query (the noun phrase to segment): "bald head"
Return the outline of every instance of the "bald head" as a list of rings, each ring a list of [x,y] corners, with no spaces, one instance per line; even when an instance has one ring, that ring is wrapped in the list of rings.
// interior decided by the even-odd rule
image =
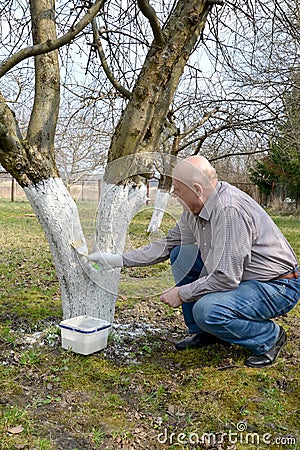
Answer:
[[[212,191],[216,185],[218,181],[216,172],[209,162],[205,157],[201,156],[190,156],[176,164],[176,165],[173,171],[173,178],[183,183],[193,189],[194,183],[200,184],[204,190]]]
[[[208,161],[207,159],[201,156],[192,156],[178,162],[173,171],[172,177],[173,179],[173,194],[185,209],[188,210],[194,214],[199,214],[218,182],[217,175],[215,170]]]

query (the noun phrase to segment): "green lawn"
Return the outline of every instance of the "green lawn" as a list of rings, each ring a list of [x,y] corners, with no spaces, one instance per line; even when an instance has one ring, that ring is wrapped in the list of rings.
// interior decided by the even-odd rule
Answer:
[[[299,307],[277,321],[288,331],[289,340],[278,362],[272,367],[262,370],[248,369],[242,365],[247,352],[237,347],[217,345],[204,349],[176,352],[172,343],[185,334],[180,312],[166,307],[159,302],[159,293],[171,280],[169,263],[146,269],[127,269],[122,272],[119,297],[116,308],[116,326],[106,350],[86,357],[61,349],[58,326],[62,315],[58,285],[49,250],[42,231],[27,202],[11,202],[0,200],[0,437],[0,449],[80,450],[107,449],[195,449],[299,449],[299,356],[300,328]],[[274,219],[292,244],[300,259],[300,217],[275,215]],[[129,242],[135,246],[150,239],[145,232],[150,212],[137,215],[130,229]],[[79,205],[86,232],[92,234],[96,207],[86,202]],[[175,222],[170,213],[165,221],[166,229]]]

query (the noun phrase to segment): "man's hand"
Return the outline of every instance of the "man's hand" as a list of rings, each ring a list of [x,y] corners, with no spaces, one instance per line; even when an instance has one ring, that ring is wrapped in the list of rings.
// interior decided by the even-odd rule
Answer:
[[[161,296],[160,295],[160,300],[165,303],[174,308],[179,307],[183,303],[179,295],[179,291],[178,287],[173,287],[163,292]]]
[[[101,265],[106,268],[121,268],[123,265],[123,259],[121,254],[114,254],[103,252],[95,252],[88,255],[87,256],[88,260],[92,262],[96,262],[97,264]]]

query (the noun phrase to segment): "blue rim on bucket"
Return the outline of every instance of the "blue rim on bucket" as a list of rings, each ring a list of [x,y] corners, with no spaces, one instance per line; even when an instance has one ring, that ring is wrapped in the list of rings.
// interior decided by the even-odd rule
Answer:
[[[81,330],[75,327],[68,326],[66,325],[60,324],[59,326],[62,328],[74,331],[85,334],[91,334],[99,331],[104,330],[111,327],[111,325],[110,324],[103,326],[100,327],[96,329],[90,330]]]
[[[98,318],[93,317],[86,315],[81,315],[83,316],[78,316],[67,319],[60,322],[59,326],[63,329],[81,333],[84,334],[92,334],[100,331],[105,330],[111,327],[111,325],[108,321]]]

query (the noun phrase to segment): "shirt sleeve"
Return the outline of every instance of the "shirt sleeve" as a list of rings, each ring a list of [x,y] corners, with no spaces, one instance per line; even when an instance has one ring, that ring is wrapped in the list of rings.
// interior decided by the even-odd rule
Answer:
[[[167,260],[169,257],[171,249],[178,245],[186,244],[195,242],[195,238],[190,228],[186,219],[186,213],[183,213],[181,217],[173,229],[172,228],[162,240],[154,241],[143,247],[126,252],[123,255],[123,266],[128,267],[149,266]]]
[[[249,217],[237,208],[232,206],[228,206],[219,213],[217,218],[211,222],[215,224],[211,231],[211,237],[210,248],[206,259],[204,262],[204,275],[197,280],[189,284],[179,287],[179,295],[184,302],[193,301],[208,293],[226,291],[235,289],[241,282],[244,270],[251,260],[251,252],[252,244],[255,234],[255,228]]]

